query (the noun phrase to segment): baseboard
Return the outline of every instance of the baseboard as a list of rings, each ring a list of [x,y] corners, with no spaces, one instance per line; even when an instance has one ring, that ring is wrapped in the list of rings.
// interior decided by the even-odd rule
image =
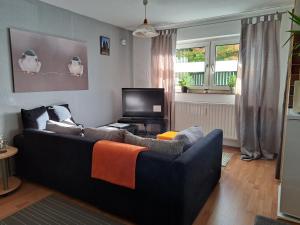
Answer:
[[[223,141],[223,145],[227,145],[226,146],[239,148],[240,146],[239,147],[239,142],[237,140],[229,139],[225,139],[224,137]]]

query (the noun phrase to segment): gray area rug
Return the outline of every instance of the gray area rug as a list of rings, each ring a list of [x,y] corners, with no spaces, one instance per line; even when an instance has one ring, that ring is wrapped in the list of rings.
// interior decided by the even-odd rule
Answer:
[[[289,224],[278,221],[272,220],[272,219],[261,216],[256,216],[255,223],[254,225],[287,225]]]
[[[229,162],[231,159],[233,155],[233,153],[223,152],[222,155],[222,166],[225,167],[226,167]]]
[[[23,209],[12,215],[0,221],[0,225],[60,225],[121,225],[121,223],[116,222],[102,214],[81,207],[71,203],[67,202],[60,197],[53,195],[48,197]]]

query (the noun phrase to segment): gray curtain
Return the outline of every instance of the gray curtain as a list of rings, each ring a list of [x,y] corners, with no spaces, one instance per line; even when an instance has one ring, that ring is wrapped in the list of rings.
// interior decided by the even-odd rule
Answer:
[[[168,119],[168,128],[173,130],[174,124],[173,117],[174,112],[173,107],[174,109],[175,88],[174,81],[175,77],[174,70],[174,65],[176,54],[176,47],[177,29],[171,29],[169,30],[159,31],[159,36],[152,38],[151,59],[151,84],[153,88],[165,88],[165,118]]]
[[[278,124],[278,114],[279,94],[280,80],[279,57],[280,19],[279,15],[269,15],[261,17],[251,18],[242,20],[242,24],[240,46],[240,59],[237,82],[236,105],[237,132],[241,147],[241,158],[245,160],[257,159],[259,158],[274,159],[274,154],[279,152],[280,144],[280,134]]]

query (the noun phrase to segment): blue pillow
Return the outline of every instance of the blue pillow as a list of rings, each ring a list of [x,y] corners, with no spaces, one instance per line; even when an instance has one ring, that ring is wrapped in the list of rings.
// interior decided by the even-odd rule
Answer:
[[[28,110],[24,109],[21,109],[21,115],[24,129],[28,129],[29,128],[42,130],[46,128],[46,123],[49,119],[49,116],[46,107],[42,106],[40,107]]]

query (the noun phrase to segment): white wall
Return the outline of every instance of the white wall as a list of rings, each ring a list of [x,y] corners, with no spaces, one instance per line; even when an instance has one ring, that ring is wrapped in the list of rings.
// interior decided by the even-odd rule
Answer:
[[[19,113],[21,108],[26,108],[28,109],[42,105],[68,103],[70,107],[75,120],[88,126],[97,126],[111,122],[116,119],[121,115],[121,87],[132,87],[132,40],[131,33],[123,29],[58,8],[49,5],[36,0],[0,0],[0,133],[10,140],[15,134],[20,132],[21,126]],[[68,91],[25,93],[13,93],[12,72],[10,58],[8,27],[22,28],[28,30],[80,40],[86,41],[88,52],[89,84],[89,90],[83,91]],[[111,56],[101,56],[99,52],[99,35],[104,35],[111,38]],[[120,39],[126,39],[128,44],[125,46],[120,45]]]
[[[290,30],[292,25],[290,18],[289,20],[289,15],[286,13],[282,15],[280,34],[280,84],[279,97],[278,118],[278,123],[277,125],[280,133],[282,129],[281,117],[282,119],[284,108],[285,108],[284,101],[285,94],[286,84],[288,73],[288,63],[290,48],[290,42],[285,45],[284,44],[288,39],[290,35],[290,33],[286,30]],[[276,144],[280,146],[280,139],[278,139]]]
[[[286,80],[288,72],[288,63],[289,53],[290,43],[287,43],[285,46],[284,43],[289,39],[290,33],[288,32],[287,31],[291,29],[291,21],[287,13],[286,13],[282,15],[281,25],[280,34],[280,72],[281,76],[280,85],[281,83],[280,92],[280,107],[282,107],[284,96],[285,87],[286,83]]]
[[[147,88],[151,87],[151,39],[146,39],[133,37],[133,83],[134,87],[139,88]]]
[[[178,29],[177,38],[178,41],[190,40],[197,39],[210,38],[220,36],[236,35],[240,34],[241,26],[240,21],[230,21],[232,22],[214,23],[216,24],[203,25],[186,28],[184,28]]]

